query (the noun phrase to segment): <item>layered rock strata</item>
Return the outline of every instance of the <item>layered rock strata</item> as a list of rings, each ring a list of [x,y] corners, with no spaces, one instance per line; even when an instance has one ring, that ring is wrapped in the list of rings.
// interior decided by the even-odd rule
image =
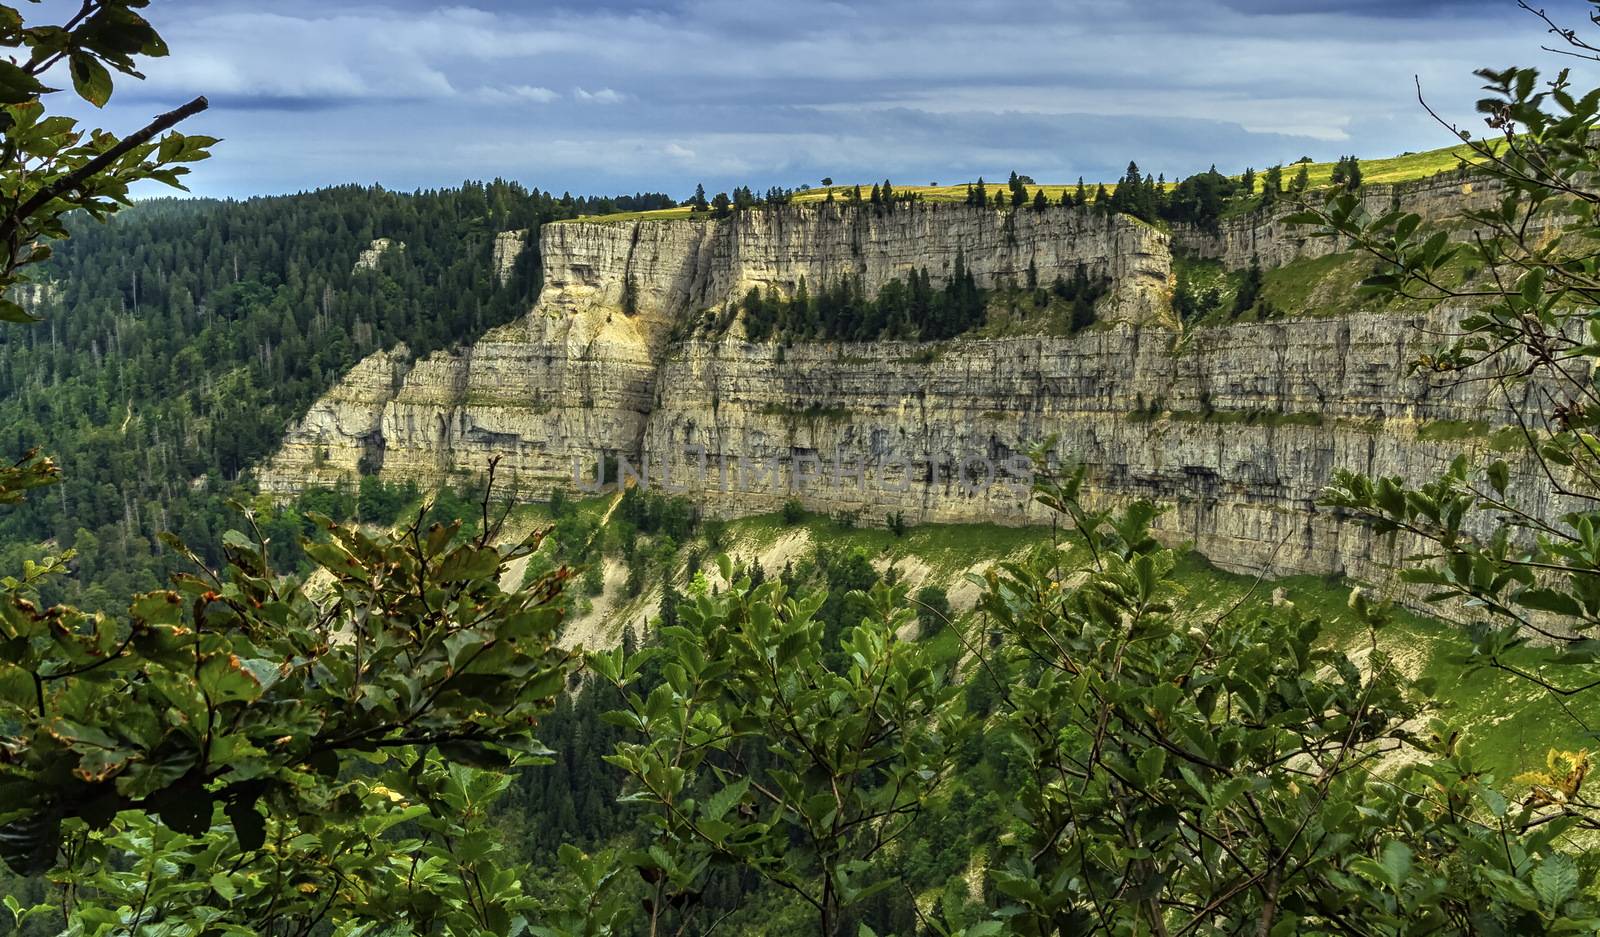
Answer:
[[[1058,437],[1058,452],[1087,463],[1094,498],[1150,497],[1168,507],[1160,528],[1229,569],[1381,577],[1392,548],[1314,501],[1336,467],[1427,479],[1511,417],[1486,384],[1454,384],[1406,374],[1406,366],[1455,315],[1359,315],[1181,330],[1168,315],[1172,239],[1142,222],[1069,209],[1009,212],[955,205],[914,205],[882,210],[827,205],[754,211],[724,219],[552,224],[540,231],[544,287],[535,311],[464,348],[410,363],[399,352],[370,357],[313,408],[259,475],[264,489],[282,494],[363,471],[430,484],[479,473],[500,456],[499,483],[532,496],[587,483],[600,459],[621,458],[656,485],[684,492],[722,515],[767,511],[794,497],[813,510],[855,515],[862,523],[955,521],[1044,522],[1024,493],[1021,454],[1037,439]],[[924,266],[937,283],[960,263],[985,287],[1072,274],[1080,266],[1112,283],[1095,327],[1075,335],[963,339],[943,343],[747,344],[737,326],[721,341],[679,338],[709,311],[722,310],[753,287],[782,293],[856,276],[869,291]],[[1272,266],[1337,248],[1266,217],[1228,221],[1219,232],[1177,231],[1180,246],[1238,267],[1255,257]],[[1452,200],[1478,197],[1454,177],[1368,198],[1408,201],[1442,216]],[[1448,445],[1427,439],[1429,426],[1470,427],[1463,442]]]
[[[962,264],[982,287],[1025,282],[1030,266],[1043,283],[1079,268],[1112,282],[1100,313],[1107,321],[1165,322],[1170,259],[1167,235],[1137,221],[1069,210],[1016,213],[929,203],[876,211],[832,206],[740,213],[727,219],[551,224],[541,230],[543,286],[538,307],[525,319],[490,331],[472,345],[413,362],[393,393],[381,399],[365,392],[366,374],[388,365],[365,361],[349,379],[316,403],[259,475],[265,490],[287,494],[339,471],[353,477],[361,468],[429,484],[484,471],[490,458],[501,456],[505,483],[540,491],[572,480],[572,464],[592,465],[604,452],[638,453],[657,402],[659,371],[681,326],[736,301],[752,288],[792,293],[802,281],[820,286],[850,275],[868,291],[922,268],[938,283]]]

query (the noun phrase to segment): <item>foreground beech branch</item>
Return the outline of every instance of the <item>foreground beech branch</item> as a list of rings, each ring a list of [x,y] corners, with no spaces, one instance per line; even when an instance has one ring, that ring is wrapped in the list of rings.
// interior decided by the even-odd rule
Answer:
[[[129,152],[147,143],[158,135],[186,119],[207,109],[209,105],[207,98],[200,96],[174,110],[159,116],[145,127],[123,139],[115,146],[37,192],[12,213],[0,227],[0,239],[8,242],[25,220],[55,199],[75,190],[105,170]]]

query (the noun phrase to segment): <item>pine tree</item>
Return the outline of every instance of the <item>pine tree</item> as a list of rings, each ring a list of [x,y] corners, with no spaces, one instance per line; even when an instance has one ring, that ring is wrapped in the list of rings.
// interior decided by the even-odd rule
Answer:
[[[1037,211],[1042,211],[1049,206],[1049,201],[1042,187],[1037,190],[1033,200],[1033,208]]]
[[[670,574],[663,577],[662,590],[662,595],[659,607],[660,627],[667,628],[674,627],[678,621],[677,609],[682,600],[681,594],[676,590]]]
[[[1273,194],[1281,194],[1283,190],[1283,164],[1273,164],[1266,172],[1263,182],[1264,192],[1269,192]]]
[[[881,205],[882,201],[881,188],[876,184],[874,184],[870,193],[870,203],[873,205]]]
[[[1240,285],[1230,314],[1235,318],[1255,307],[1260,295],[1264,278],[1258,254],[1253,256],[1245,278]]]
[[[1093,324],[1096,318],[1093,299],[1086,292],[1073,298],[1069,322],[1072,333],[1079,332]]]
[[[705,211],[709,208],[705,191],[703,184],[697,184],[694,195],[691,199],[690,203],[692,211]]]
[[[882,201],[886,204],[892,204],[894,195],[890,181],[886,178],[882,185]]]
[[[1253,168],[1247,167],[1241,177],[1241,184],[1243,192],[1246,196],[1253,196],[1255,192],[1256,174]]]
[[[1341,156],[1334,166],[1330,180],[1333,184],[1353,191],[1361,185],[1361,172],[1357,158],[1352,154],[1351,156]]]
[[[1155,221],[1158,217],[1161,201],[1156,178],[1143,176],[1136,163],[1130,161],[1127,171],[1111,197],[1110,210],[1129,214],[1147,221]]]
[[[1263,205],[1273,205],[1283,193],[1282,176],[1283,169],[1281,164],[1275,164],[1266,170],[1262,180]]]
[[[1196,303],[1189,280],[1188,272],[1185,267],[1177,267],[1176,278],[1171,304],[1172,310],[1180,322],[1186,322],[1193,318],[1196,310]]]

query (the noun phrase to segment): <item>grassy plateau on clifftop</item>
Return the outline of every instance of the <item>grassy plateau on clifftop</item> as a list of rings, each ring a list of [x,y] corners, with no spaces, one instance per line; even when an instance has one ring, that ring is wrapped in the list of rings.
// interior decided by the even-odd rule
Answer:
[[[1466,143],[1453,146],[1383,158],[1360,161],[1363,181],[1368,184],[1390,184],[1416,181],[1456,169],[1473,154]],[[671,208],[600,215],[587,215],[561,221],[618,222],[668,220],[687,218],[711,218],[711,213],[693,213],[686,204]],[[951,184],[931,183],[924,185],[894,183],[895,192],[914,194],[925,202],[963,203],[974,180]],[[831,192],[837,200],[846,198],[857,184],[850,183],[802,190],[794,193],[793,202],[801,204],[822,202]],[[1312,162],[1305,164],[1312,187],[1330,185],[1335,162]],[[1058,203],[1064,193],[1076,191],[1077,182],[1033,184],[1026,186],[1030,194],[1042,189],[1049,200]],[[1084,185],[1091,195],[1102,183],[1108,192],[1115,192],[1116,183],[1086,181]],[[1005,189],[1005,178],[984,179],[989,192]],[[1285,179],[1298,171],[1299,164],[1285,164]],[[864,196],[878,180],[870,180],[859,184]],[[1255,167],[1259,174],[1266,165]]]

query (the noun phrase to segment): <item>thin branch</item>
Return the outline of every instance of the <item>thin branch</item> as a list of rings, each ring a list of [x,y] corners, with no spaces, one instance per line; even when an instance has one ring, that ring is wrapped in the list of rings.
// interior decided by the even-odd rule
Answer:
[[[10,214],[0,226],[0,241],[9,242],[27,220],[55,199],[79,189],[91,179],[100,174],[124,156],[184,120],[207,109],[209,105],[207,98],[201,96],[174,110],[159,116],[144,128],[124,138],[111,148],[39,190]]]

